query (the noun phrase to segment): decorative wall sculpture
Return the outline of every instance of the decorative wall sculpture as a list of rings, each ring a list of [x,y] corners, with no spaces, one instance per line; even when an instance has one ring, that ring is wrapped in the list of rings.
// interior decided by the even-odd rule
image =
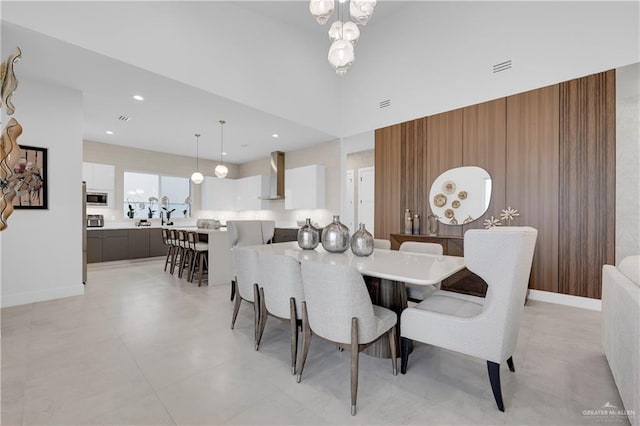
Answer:
[[[21,156],[21,150],[17,142],[17,138],[22,134],[22,127],[18,121],[13,118],[11,118],[0,135],[0,231],[7,229],[7,221],[13,210],[13,202],[21,187],[23,182],[14,171],[14,167]],[[11,115],[16,111],[12,102],[12,96],[18,85],[18,82],[14,72],[14,65],[21,57],[21,50],[17,47],[6,60],[1,63],[0,68],[0,109],[5,105],[7,115]]]

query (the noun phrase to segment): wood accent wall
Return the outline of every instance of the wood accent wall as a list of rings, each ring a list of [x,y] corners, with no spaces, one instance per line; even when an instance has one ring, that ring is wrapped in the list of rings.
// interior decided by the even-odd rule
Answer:
[[[430,211],[428,197],[431,184],[440,173],[450,168],[466,165],[475,165],[485,168],[492,177],[493,188],[491,204],[484,217],[468,225],[455,227],[440,224],[440,235],[460,235],[470,228],[482,228],[484,219],[491,216],[498,217],[502,209],[508,206],[518,209],[521,215],[513,225],[529,225],[537,228],[539,232],[529,288],[594,298],[601,296],[601,267],[614,262],[615,216],[615,71],[609,71],[555,85],[376,130],[376,170],[375,233],[377,238],[389,238],[389,234],[403,232],[403,209],[409,208],[423,217],[423,231]]]
[[[530,288],[558,293],[558,186],[559,162],[558,158],[559,146],[559,86],[555,85],[516,95],[507,98],[507,132],[506,157],[507,161],[506,204],[519,210],[520,216],[515,223],[529,225],[539,230],[531,275]]]
[[[602,264],[615,264],[615,71],[609,71],[560,84],[560,147],[559,248],[559,293],[575,294],[600,299]]]
[[[375,213],[374,234],[380,238],[388,238],[389,234],[401,231],[400,225],[402,218],[401,203],[401,125],[399,124],[375,130]]]

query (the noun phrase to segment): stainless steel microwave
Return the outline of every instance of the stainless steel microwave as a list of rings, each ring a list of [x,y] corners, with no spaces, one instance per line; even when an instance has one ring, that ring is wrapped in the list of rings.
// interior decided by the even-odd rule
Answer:
[[[104,207],[108,206],[108,193],[104,192],[86,192],[86,202],[87,206],[104,206]]]

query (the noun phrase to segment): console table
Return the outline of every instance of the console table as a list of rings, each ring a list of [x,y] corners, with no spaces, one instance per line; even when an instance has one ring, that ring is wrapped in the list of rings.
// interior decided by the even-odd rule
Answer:
[[[406,241],[410,241],[430,243],[436,243],[443,246],[443,254],[453,256],[464,256],[464,236],[439,235],[435,236],[423,235],[401,234],[391,234],[390,238],[392,250],[398,250],[401,244]],[[487,289],[487,283],[475,274],[465,269],[442,281],[442,289],[481,297],[485,297]]]

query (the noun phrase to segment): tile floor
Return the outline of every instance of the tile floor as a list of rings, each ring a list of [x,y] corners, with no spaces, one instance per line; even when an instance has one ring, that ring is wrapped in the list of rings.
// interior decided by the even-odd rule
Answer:
[[[483,361],[425,345],[417,344],[406,375],[392,376],[390,361],[361,355],[358,415],[350,417],[349,390],[349,352],[338,352],[333,345],[314,338],[301,384],[290,374],[288,324],[269,318],[259,353],[253,350],[253,314],[249,305],[242,305],[235,330],[229,328],[232,309],[228,285],[199,287],[162,271],[162,260],[90,265],[86,295],[2,309],[2,424],[208,424],[292,424],[456,424],[628,424],[626,418],[595,418],[583,415],[583,410],[599,409],[607,402],[622,407],[600,343],[600,313],[531,301],[526,305],[515,356],[516,373],[501,369],[506,413],[496,410]]]

